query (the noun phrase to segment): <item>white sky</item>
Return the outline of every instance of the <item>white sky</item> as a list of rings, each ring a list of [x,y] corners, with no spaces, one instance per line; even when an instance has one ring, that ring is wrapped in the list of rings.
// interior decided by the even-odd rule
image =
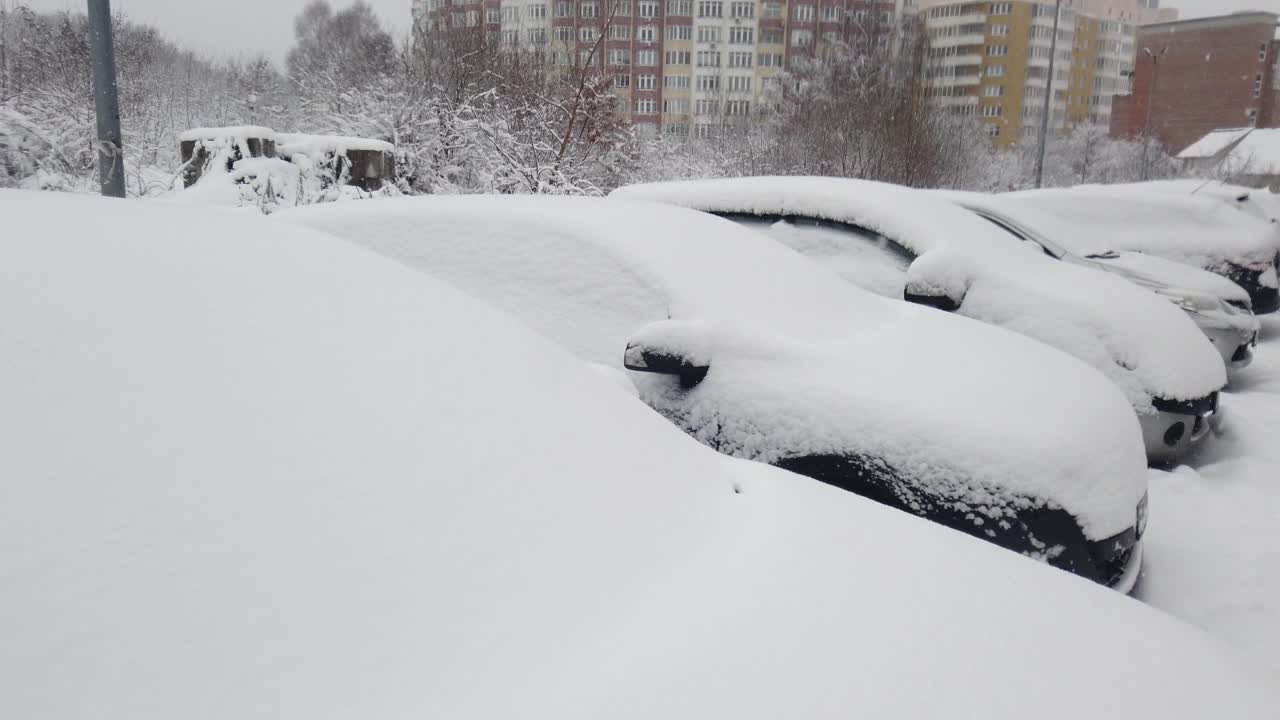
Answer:
[[[292,19],[308,0],[111,0],[113,10],[125,12],[133,18],[156,26],[168,37],[183,44],[215,54],[246,55],[266,52],[280,59],[292,43]],[[1230,13],[1239,10],[1264,10],[1280,13],[1280,0],[1163,0],[1162,5],[1179,8],[1184,18]],[[388,28],[398,37],[407,32],[410,21],[410,0],[369,0]],[[87,0],[17,0],[37,10],[60,9],[85,10]],[[349,4],[349,0],[330,0],[331,6],[340,7]],[[16,0],[1,0],[10,3]]]

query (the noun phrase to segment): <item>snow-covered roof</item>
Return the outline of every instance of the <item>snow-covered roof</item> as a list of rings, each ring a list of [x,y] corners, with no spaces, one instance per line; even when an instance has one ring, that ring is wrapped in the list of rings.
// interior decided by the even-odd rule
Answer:
[[[1089,363],[1115,382],[1140,412],[1151,412],[1151,398],[1190,399],[1205,396],[1221,388],[1227,381],[1220,357],[1190,319],[1172,305],[1119,278],[1053,261],[1041,254],[1028,252],[1008,235],[985,220],[942,197],[897,185],[839,178],[758,177],[647,184],[618,189],[611,197],[652,199],[705,211],[827,219],[875,231],[919,256],[906,273],[907,284],[964,301],[959,312],[1034,337]],[[797,248],[859,285],[858,271],[837,252],[809,253],[810,248]]]
[[[1247,128],[1239,130],[1220,130],[1209,134],[1178,155],[1179,159],[1209,159],[1221,156],[1220,170],[1229,173],[1242,173],[1250,175],[1280,175],[1280,128]]]
[[[698,388],[697,412],[724,419],[708,440],[730,454],[771,462],[797,456],[859,452],[919,478],[980,478],[1002,489],[1051,498],[1084,520],[1089,537],[1107,537],[1132,523],[1130,510],[1143,492],[1132,472],[1144,463],[1133,412],[1101,375],[1039,343],[958,317],[864,293],[768,238],[712,216],[675,207],[590,198],[464,196],[428,197],[293,209],[274,216],[345,237],[446,280],[509,313],[588,360],[618,367],[628,340],[646,325],[669,318],[702,324],[714,350],[713,371]],[[662,402],[655,388],[647,400]]]
[[[1061,572],[798,476],[715,455],[529,331],[441,284],[330,237],[254,218],[157,203],[0,191],[0,213],[21,231],[0,235],[1,396],[0,571],[4,584],[0,630],[0,717],[129,720],[141,718],[528,718],[535,720],[727,716],[747,720],[879,716],[1086,717],[1258,717],[1278,706],[1273,685],[1222,644],[1157,611]]]
[[[1076,228],[1079,248],[1094,253],[1118,250],[1145,252],[1208,269],[1215,269],[1227,262],[1271,262],[1280,246],[1280,237],[1271,226],[1212,197],[1186,196],[1167,192],[1117,191],[1107,186],[1083,186],[1075,188],[1026,191],[1002,195],[1054,216]]]
[[[1216,156],[1251,133],[1254,128],[1237,128],[1233,129],[1220,129],[1211,132],[1183,150],[1176,156],[1180,159],[1208,159]]]
[[[179,134],[178,138],[179,142],[184,142],[206,140],[214,140],[227,138],[238,139],[257,138],[271,140],[277,139],[275,131],[267,127],[255,126],[228,126],[226,127],[198,128],[185,131]]]
[[[317,155],[328,153],[344,154],[349,150],[358,150],[391,153],[396,149],[393,144],[384,141],[364,138],[329,135],[313,135],[290,133],[281,133],[276,135],[278,150],[282,155],[289,156],[296,154]]]

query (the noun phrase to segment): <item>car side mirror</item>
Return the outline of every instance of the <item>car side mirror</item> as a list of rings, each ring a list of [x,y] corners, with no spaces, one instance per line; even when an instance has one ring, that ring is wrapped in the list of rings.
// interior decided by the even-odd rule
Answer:
[[[631,371],[670,375],[677,377],[683,389],[693,389],[704,380],[711,366],[708,344],[703,328],[696,324],[672,320],[668,320],[649,325],[639,331],[628,341],[624,354],[624,367]]]

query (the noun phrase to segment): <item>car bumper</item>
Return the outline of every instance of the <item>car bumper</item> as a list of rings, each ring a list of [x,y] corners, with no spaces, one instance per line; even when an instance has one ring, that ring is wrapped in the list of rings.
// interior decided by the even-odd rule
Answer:
[[[1231,370],[1240,370],[1251,364],[1257,341],[1257,333],[1253,331],[1247,331],[1231,328],[1212,328],[1200,327],[1203,333],[1220,353],[1227,368]]]
[[[1183,458],[1205,442],[1220,419],[1219,409],[1208,412],[1190,413],[1163,411],[1152,414],[1140,414],[1139,418],[1149,463],[1159,465],[1171,464]]]
[[[1119,592],[1126,594],[1132,593],[1137,584],[1141,571],[1144,553],[1143,541],[1139,540],[1133,548],[1120,575],[1110,583],[1110,587]]]

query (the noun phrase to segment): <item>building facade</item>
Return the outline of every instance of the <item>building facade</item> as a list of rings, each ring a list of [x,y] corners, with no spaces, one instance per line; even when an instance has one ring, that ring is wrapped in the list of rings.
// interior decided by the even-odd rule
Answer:
[[[1150,136],[1175,155],[1212,131],[1229,128],[1280,127],[1280,45],[1275,40],[1278,17],[1275,13],[1251,12],[1223,16],[1143,26],[1137,37],[1139,55],[1128,94],[1116,100],[1111,129],[1113,136],[1130,138],[1144,136],[1149,120]]]
[[[798,58],[814,58],[825,46],[850,41],[870,30],[882,31],[914,13],[915,0],[413,0],[415,27],[426,43],[436,33],[455,28],[483,28],[485,35],[505,48],[532,50],[547,54],[557,65],[574,70],[583,68],[611,77],[620,110],[640,131],[707,134],[725,118],[748,115],[777,89],[781,72]]]
[[[1097,0],[1086,12],[1084,0],[1063,2],[1059,19],[1056,55],[1052,63],[1055,7],[1053,0],[1018,0],[990,2],[923,0],[921,11],[929,38],[929,92],[958,113],[980,116],[996,145],[1008,147],[1040,136],[1046,95],[1051,96],[1049,128],[1054,132],[1083,123],[1110,126],[1113,97],[1127,89],[1126,78],[1135,63],[1137,22],[1158,12],[1154,7],[1142,7],[1146,14],[1133,11],[1128,2]]]

